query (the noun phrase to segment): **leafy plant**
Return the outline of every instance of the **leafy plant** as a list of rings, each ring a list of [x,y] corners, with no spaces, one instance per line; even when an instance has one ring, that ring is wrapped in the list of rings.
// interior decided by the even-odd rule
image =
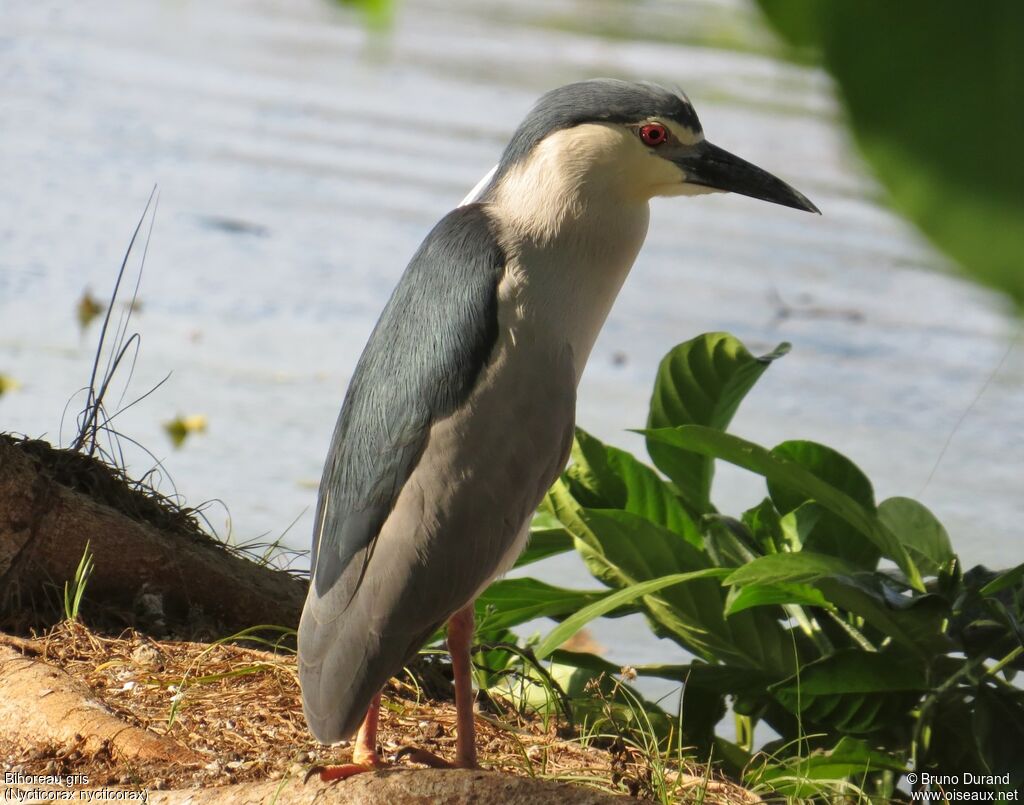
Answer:
[[[681,731],[667,714],[649,719],[665,740],[675,740],[751,783],[800,797],[839,791],[891,797],[903,771],[954,769],[989,775],[1010,774],[1010,789],[1024,784],[1024,760],[1008,748],[1024,740],[1024,693],[1011,683],[1024,655],[1024,565],[1001,575],[979,568],[963,573],[945,529],[924,505],[901,496],[876,503],[871,483],[852,461],[828,447],[808,441],[787,441],[770,450],[724,432],[742,399],[786,346],[756,358],[734,337],[716,332],[679,345],[661,362],[645,435],[655,468],[578,430],[571,465],[547,495],[538,520],[537,539],[519,564],[575,548],[604,590],[562,590],[525,577],[497,582],[480,600],[478,615],[485,634],[488,622],[503,630],[544,615],[561,622],[531,647],[533,654],[592,676],[614,670],[601,658],[561,651],[558,646],[595,618],[642,612],[656,635],[676,643],[694,656],[686,665],[637,666],[636,673],[683,682]],[[721,514],[712,503],[713,470],[720,459],[765,477],[767,496],[736,518]],[[765,723],[778,737],[755,751],[751,739],[755,724]],[[729,710],[737,722],[738,741],[726,741],[716,730]]]

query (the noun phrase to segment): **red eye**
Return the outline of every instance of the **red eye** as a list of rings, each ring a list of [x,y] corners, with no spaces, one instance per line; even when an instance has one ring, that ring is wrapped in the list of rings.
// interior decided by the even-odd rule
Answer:
[[[643,126],[639,130],[639,136],[644,143],[649,146],[657,146],[662,144],[667,141],[668,137],[667,129],[662,124],[648,124]]]

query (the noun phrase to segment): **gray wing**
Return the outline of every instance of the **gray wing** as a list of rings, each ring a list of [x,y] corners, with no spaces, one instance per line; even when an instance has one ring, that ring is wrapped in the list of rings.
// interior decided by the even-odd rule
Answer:
[[[384,310],[357,365],[336,424],[321,483],[312,550],[312,581],[320,597],[337,584],[354,558],[372,544],[420,455],[431,423],[450,414],[465,400],[497,337],[497,285],[506,260],[492,232],[490,221],[479,204],[454,209],[431,231],[411,261]],[[361,573],[348,582],[357,586]]]
[[[509,547],[507,529],[475,519],[471,509],[484,499],[467,488],[456,492],[444,470],[465,459],[452,454],[468,448],[458,428],[449,427],[455,413],[467,400],[495,345],[498,330],[497,289],[506,259],[479,204],[455,209],[435,227],[412,260],[383,313],[358,364],[339,417],[322,480],[314,540],[312,580],[299,631],[299,671],[307,722],[316,738],[328,743],[353,734],[371,698],[451,613],[470,599],[492,571],[498,555]],[[494,536],[476,562],[472,548],[442,537],[466,531],[468,521]]]

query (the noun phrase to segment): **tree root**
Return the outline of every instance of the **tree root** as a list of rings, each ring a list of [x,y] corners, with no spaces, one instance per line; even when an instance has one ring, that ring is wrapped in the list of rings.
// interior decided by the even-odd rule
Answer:
[[[46,745],[61,746],[89,754],[108,752],[116,760],[147,762],[154,761],[196,765],[199,761],[195,754],[171,739],[127,724],[108,711],[105,706],[94,698],[86,686],[62,670],[25,656],[5,645],[0,645],[0,721],[4,726],[5,737],[27,747]]]
[[[43,443],[0,436],[0,630],[20,632],[52,624],[63,615],[58,604],[65,582],[72,579],[88,542],[95,566],[86,590],[85,618],[90,619],[89,605],[116,615],[109,620],[122,626],[130,624],[150,633],[218,637],[260,624],[295,627],[305,598],[305,583],[287,573],[237,556],[197,528],[185,512],[169,518],[170,528],[151,512],[156,504],[112,469],[90,457],[51,448]]]

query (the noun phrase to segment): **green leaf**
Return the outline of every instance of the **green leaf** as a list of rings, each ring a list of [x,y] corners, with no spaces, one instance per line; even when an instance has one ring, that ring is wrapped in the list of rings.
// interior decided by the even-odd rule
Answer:
[[[779,519],[779,523],[783,536],[784,550],[799,551],[805,548],[805,544],[818,525],[825,513],[824,509],[812,500],[802,504]]]
[[[548,557],[573,550],[573,540],[566,530],[560,527],[533,530],[530,533],[529,540],[526,548],[515,563],[515,567],[521,567]]]
[[[809,583],[822,578],[836,576],[855,576],[863,571],[851,563],[838,557],[806,551],[801,552],[770,554],[756,559],[746,565],[734,570],[723,582],[727,585],[773,585],[789,583]]]
[[[991,0],[970,5],[912,0],[839,0],[811,3],[801,0],[759,0],[760,6],[777,30],[807,57],[812,47],[836,82],[855,141],[896,208],[975,279],[1005,291],[1019,304],[1024,303],[1024,273],[1021,269],[1024,241],[1024,161],[1011,156],[1019,150],[1024,123],[1024,104],[1019,103],[1024,64],[1021,34],[1024,29],[1024,5],[1017,0]]]
[[[753,607],[772,605],[794,604],[804,606],[817,606],[831,609],[831,604],[819,589],[812,586],[803,584],[780,583],[778,584],[759,584],[734,588],[727,599],[726,613],[731,615]]]
[[[820,784],[830,781],[838,782],[848,780],[858,785],[869,773],[884,771],[905,772],[906,764],[893,756],[872,749],[867,741],[843,736],[831,750],[817,750],[806,756],[797,756],[749,770],[745,776],[745,782],[751,786],[768,785],[777,793],[792,797],[809,798],[817,796],[835,794],[835,787]]]
[[[627,587],[668,575],[704,570],[713,567],[710,559],[673,533],[625,511],[581,509],[579,513],[580,522],[585,529],[584,538],[577,543],[577,548],[591,572],[604,582],[616,587]],[[732,635],[723,615],[725,592],[716,580],[706,579],[671,589],[656,597],[645,598],[643,603],[657,634],[672,637],[696,654],[709,658],[719,653],[729,656],[735,654]]]
[[[923,591],[924,587],[919,571],[902,544],[874,512],[868,511],[860,504],[804,468],[755,444],[707,427],[696,425],[645,431],[648,439],[725,460],[801,492],[855,528],[877,546],[883,555],[893,560],[906,575],[911,586]]]
[[[773,448],[772,453],[799,465],[847,496],[869,512],[875,512],[874,494],[870,481],[854,463],[834,449],[811,441],[787,441]],[[867,569],[875,568],[879,558],[879,549],[855,528],[833,513],[825,511],[801,539],[804,548],[845,558]],[[785,515],[809,502],[811,496],[779,480],[768,479],[769,492],[777,510]]]
[[[920,657],[929,657],[949,647],[949,641],[943,631],[943,621],[950,616],[949,604],[939,596],[931,595],[903,596],[890,589],[891,582],[882,573],[864,571],[851,563],[837,557],[804,551],[764,556],[734,571],[725,580],[725,585],[766,585],[797,584],[814,585],[831,605],[861,618],[887,637],[912,650]]]
[[[877,509],[879,517],[905,546],[923,574],[937,575],[944,570],[955,557],[948,534],[945,529],[929,509],[915,500],[903,497],[893,497],[882,502]]]
[[[1017,585],[1024,577],[1024,563],[1002,573],[994,579],[983,586],[980,590],[981,595],[986,596],[991,596],[1007,588]]]
[[[869,574],[863,573],[855,577],[822,578],[814,582],[833,606],[846,611],[862,619],[880,633],[877,643],[886,637],[923,658],[931,658],[952,648],[952,642],[946,634],[944,624],[951,614],[948,602],[936,595],[918,595],[908,598],[890,591],[879,573]]]
[[[585,591],[571,590],[553,586],[532,578],[500,579],[490,585],[477,599],[475,607],[477,620],[489,630],[506,628],[541,617],[560,618],[603,599],[608,593],[604,591]],[[618,612],[622,616],[628,612]]]
[[[643,598],[643,606],[657,635],[674,639],[690,651],[706,659],[715,658],[740,665],[783,671],[792,667],[791,642],[778,622],[767,612],[749,612],[727,619],[724,613],[726,591],[715,580],[703,579]],[[629,512],[575,508],[566,525],[577,539],[577,548],[591,572],[610,586],[626,587],[667,575],[710,569],[711,559],[671,532]],[[556,484],[550,494],[557,498],[565,489]]]
[[[771,686],[770,692],[786,709],[818,725],[853,734],[866,734],[897,725],[905,719],[911,707],[929,687],[922,664],[903,657],[848,648],[806,666],[789,679]]]
[[[739,340],[726,333],[708,333],[679,345],[664,358],[659,367],[650,407],[648,428],[656,429],[695,424],[725,430],[742,400],[772,361],[788,352],[789,344],[780,344],[772,353],[759,357],[752,356]],[[714,510],[709,499],[714,467],[712,457],[683,451],[664,441],[648,439],[647,448],[656,466],[676,483],[679,493],[696,512],[705,513]]]
[[[733,518],[717,514],[707,514],[702,519],[702,532],[708,554],[716,565],[726,567],[735,567],[746,563],[758,556],[760,552],[752,534],[744,523]]]
[[[632,666],[639,675],[674,680],[701,691],[722,695],[753,694],[764,694],[769,685],[781,681],[780,676],[763,670],[694,661],[688,664],[679,665],[661,664],[645,664]]]
[[[625,451],[607,445],[577,427],[572,454],[573,462],[566,474],[569,488],[575,499],[584,507],[600,509],[622,509],[645,518],[678,534],[697,549],[703,549],[699,529],[670,486],[653,470]]]
[[[779,514],[770,498],[765,498],[761,503],[743,513],[741,519],[750,531],[755,541],[759,546],[762,553],[773,553],[787,549],[799,549],[799,542],[795,545],[785,539]]]
[[[715,567],[694,572],[674,574],[631,586],[608,595],[604,598],[580,610],[569,617],[545,636],[534,652],[537,657],[542,659],[550,654],[591,621],[608,613],[621,606],[632,603],[646,595],[650,595],[673,586],[703,579],[723,577],[727,571]]]

